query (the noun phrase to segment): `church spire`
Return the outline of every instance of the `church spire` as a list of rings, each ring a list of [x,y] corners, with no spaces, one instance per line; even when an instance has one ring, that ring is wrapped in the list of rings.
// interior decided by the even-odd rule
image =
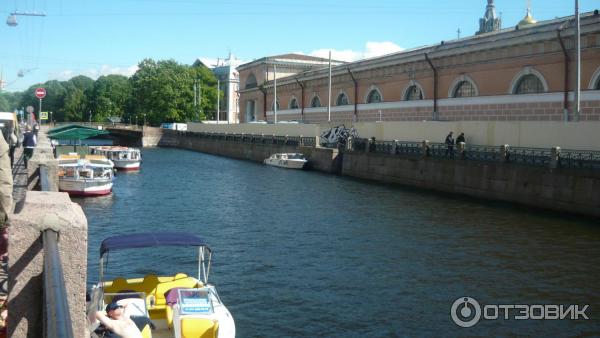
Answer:
[[[475,34],[481,34],[496,31],[501,29],[501,20],[496,14],[495,8],[493,0],[487,0],[486,11],[484,17],[479,20],[480,26],[479,31]]]

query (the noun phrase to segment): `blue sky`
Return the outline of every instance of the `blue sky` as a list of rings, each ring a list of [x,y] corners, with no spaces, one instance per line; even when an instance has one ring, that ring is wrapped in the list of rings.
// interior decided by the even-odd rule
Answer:
[[[172,59],[189,65],[199,57],[210,65],[227,56],[229,50],[243,62],[266,56],[294,52],[326,57],[328,50],[333,50],[333,58],[353,60],[435,43],[456,38],[460,28],[462,37],[473,35],[478,28],[478,19],[483,16],[487,1],[483,0],[444,1],[434,0],[407,1],[403,0],[254,0],[3,0],[0,5],[3,23],[0,27],[0,64],[7,91],[18,91],[26,89],[31,85],[53,79],[64,80],[82,74],[95,78],[112,73],[130,75],[135,71],[137,63],[145,58]],[[533,16],[540,21],[574,14],[574,1],[551,1],[531,0]],[[503,27],[514,26],[525,14],[528,0],[495,0],[496,11],[502,14]],[[45,12],[47,17],[18,17],[18,27],[9,27],[4,23],[9,14],[15,10],[21,12]],[[599,0],[579,0],[582,13],[600,8]],[[19,71],[24,72],[23,77],[17,77]]]

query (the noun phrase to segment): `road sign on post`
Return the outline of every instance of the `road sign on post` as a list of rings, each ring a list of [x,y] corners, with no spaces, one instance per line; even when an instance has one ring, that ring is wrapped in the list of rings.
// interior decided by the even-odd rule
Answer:
[[[39,121],[41,125],[43,119],[41,118],[42,108],[42,99],[46,96],[46,92],[45,88],[40,87],[35,90],[35,95],[39,100],[39,111],[38,111],[40,115]]]
[[[35,96],[39,99],[41,100],[42,99],[46,96],[46,92],[45,88],[40,88],[42,87],[35,89]]]
[[[48,112],[41,112],[40,115],[40,120],[48,120]]]

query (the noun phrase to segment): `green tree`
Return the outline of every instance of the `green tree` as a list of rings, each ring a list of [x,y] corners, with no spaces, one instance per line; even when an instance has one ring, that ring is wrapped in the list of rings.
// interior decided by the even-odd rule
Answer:
[[[13,107],[11,107],[9,97],[8,99],[8,95],[3,94],[5,93],[0,93],[0,111],[4,112],[11,111],[15,108]]]
[[[104,122],[110,117],[122,117],[126,110],[130,100],[131,94],[131,84],[126,76],[118,75],[109,75],[107,76],[102,76],[96,80],[92,89],[88,108],[92,111],[93,120],[99,122]]]
[[[216,79],[210,70],[199,67],[194,67],[178,64],[175,60],[157,61],[146,59],[139,64],[139,70],[131,77],[132,91],[132,110],[128,117],[130,121],[135,120],[135,115],[142,121],[144,114],[147,121],[153,125],[158,125],[163,122],[184,122],[198,119],[198,109],[194,108],[193,102],[194,98],[194,81],[200,78],[202,90],[202,108],[214,106],[216,101]]]

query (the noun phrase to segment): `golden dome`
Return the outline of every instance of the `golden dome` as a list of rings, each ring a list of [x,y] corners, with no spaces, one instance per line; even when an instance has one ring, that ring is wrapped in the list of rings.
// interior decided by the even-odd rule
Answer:
[[[519,27],[523,26],[532,25],[537,23],[537,20],[536,20],[532,17],[530,9],[528,7],[526,16],[520,21],[518,25]]]

